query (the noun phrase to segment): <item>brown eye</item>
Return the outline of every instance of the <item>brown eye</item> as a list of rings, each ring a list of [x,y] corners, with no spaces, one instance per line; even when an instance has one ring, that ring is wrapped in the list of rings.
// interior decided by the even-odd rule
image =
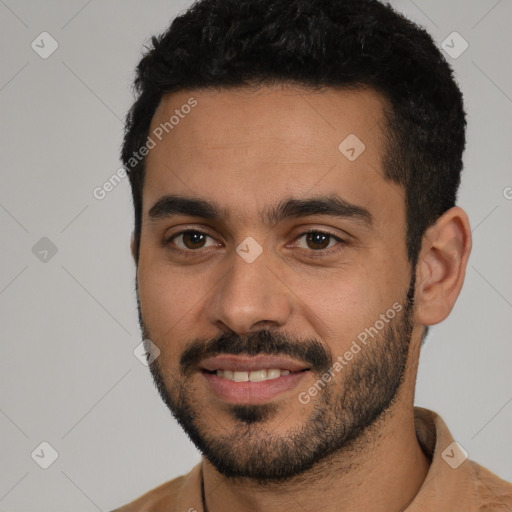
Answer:
[[[175,245],[179,249],[185,251],[192,251],[206,247],[207,247],[206,242],[208,238],[212,238],[207,234],[199,231],[189,230],[187,231],[183,231],[174,235],[168,240],[167,244],[171,244]],[[209,245],[215,245],[214,243]]]
[[[192,249],[202,248],[204,244],[206,238],[204,234],[197,232],[187,232],[182,235],[184,244],[187,248]]]
[[[331,236],[321,232],[312,232],[307,234],[306,239],[308,244],[310,248],[315,249],[324,249],[328,247],[330,240]]]
[[[333,246],[347,244],[347,242],[341,238],[330,233],[321,231],[312,231],[303,233],[296,238],[299,248],[308,249],[313,252],[325,253],[329,253],[332,249],[336,250]]]

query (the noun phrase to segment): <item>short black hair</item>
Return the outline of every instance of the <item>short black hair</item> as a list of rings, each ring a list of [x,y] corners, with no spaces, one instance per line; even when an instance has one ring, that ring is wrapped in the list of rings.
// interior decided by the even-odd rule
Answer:
[[[138,65],[134,85],[136,100],[127,115],[122,153],[122,161],[128,172],[132,190],[135,218],[134,234],[138,259],[140,241],[145,159],[140,157],[134,165],[133,155],[146,144],[152,118],[164,94],[178,91],[288,84],[319,90],[328,87],[342,89],[373,89],[386,99],[385,122],[386,150],[382,160],[385,178],[405,187],[407,226],[406,241],[409,261],[415,266],[425,231],[442,214],[455,205],[462,167],[466,122],[462,96],[449,65],[427,32],[392,8],[376,0],[198,0],[186,11],[174,19],[166,32],[151,39],[151,45]]]

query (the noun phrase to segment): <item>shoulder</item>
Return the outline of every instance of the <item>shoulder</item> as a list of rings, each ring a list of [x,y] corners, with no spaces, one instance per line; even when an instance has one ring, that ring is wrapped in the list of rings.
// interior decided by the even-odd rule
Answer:
[[[127,504],[111,512],[150,512],[167,511],[170,507],[174,505],[176,500],[182,489],[184,483],[188,475],[182,475],[159,486],[147,492],[138,498]]]
[[[480,506],[479,510],[483,512],[492,511],[508,511],[512,510],[512,483],[505,481],[484,467],[473,461],[469,461],[474,476],[474,480],[476,491],[480,500]]]

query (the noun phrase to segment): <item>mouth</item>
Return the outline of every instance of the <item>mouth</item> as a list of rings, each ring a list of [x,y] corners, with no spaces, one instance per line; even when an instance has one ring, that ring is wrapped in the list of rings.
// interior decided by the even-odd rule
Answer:
[[[276,379],[282,376],[288,375],[291,373],[300,373],[298,372],[292,372],[286,369],[272,368],[263,369],[248,371],[238,371],[226,369],[219,369],[214,371],[202,370],[207,373],[235,382],[261,382]],[[299,371],[302,372],[309,371],[309,369],[304,369]]]
[[[295,388],[304,377],[311,369],[300,362],[284,358],[265,356],[246,357],[223,355],[203,361],[200,370],[210,389],[217,397],[228,403],[247,404],[265,403],[280,394]]]

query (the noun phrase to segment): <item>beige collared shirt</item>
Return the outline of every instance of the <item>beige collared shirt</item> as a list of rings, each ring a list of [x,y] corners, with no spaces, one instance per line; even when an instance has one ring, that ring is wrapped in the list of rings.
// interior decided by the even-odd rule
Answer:
[[[488,512],[492,511],[512,512],[512,484],[501,479],[483,467],[465,457],[464,452],[460,451],[443,420],[435,413],[426,409],[415,407],[415,425],[418,439],[425,452],[431,457],[432,461],[424,483],[406,512]],[[202,504],[202,463],[198,463],[187,475],[181,476],[161,485],[113,512],[204,512]]]

